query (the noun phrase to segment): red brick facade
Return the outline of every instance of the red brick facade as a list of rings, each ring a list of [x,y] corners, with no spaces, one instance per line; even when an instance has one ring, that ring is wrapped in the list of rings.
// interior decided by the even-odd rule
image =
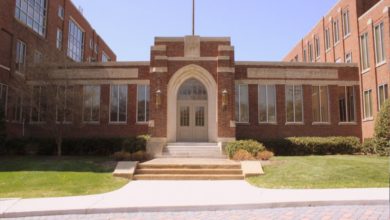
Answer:
[[[360,71],[360,83],[361,103],[364,103],[363,96],[365,91],[372,90],[372,98],[372,117],[365,117],[365,110],[364,105],[361,105],[363,139],[372,137],[374,129],[373,129],[376,116],[379,109],[378,94],[379,96],[379,86],[385,85],[390,86],[390,67],[389,63],[390,57],[390,25],[389,14],[390,0],[340,0],[321,20],[288,54],[283,61],[302,62],[348,62],[347,58],[347,54],[351,53],[351,62],[359,64]],[[383,32],[383,38],[385,54],[385,61],[377,64],[376,59],[374,35],[374,27],[383,22],[384,26]],[[360,36],[366,33],[368,34],[368,51],[370,68],[363,71],[361,53],[362,47],[360,43]],[[346,26],[343,21],[343,15],[347,10],[349,13],[349,25],[350,33],[344,36]],[[339,23],[339,35],[340,41],[335,43],[333,22],[337,20]],[[308,59],[304,60],[304,50],[308,55],[308,46],[310,43],[313,48],[313,60]],[[316,57],[315,50],[315,38],[317,35],[320,40],[320,54]],[[326,30],[329,29],[330,45],[328,49],[326,47]],[[386,97],[390,96],[389,89]]]

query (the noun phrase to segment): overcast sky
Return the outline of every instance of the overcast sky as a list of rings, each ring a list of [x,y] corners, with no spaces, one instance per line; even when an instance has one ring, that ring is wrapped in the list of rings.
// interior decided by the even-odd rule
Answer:
[[[338,0],[210,0],[196,0],[196,34],[202,36],[231,36],[232,43],[235,47],[236,60],[259,61],[280,61],[289,51],[331,8]],[[146,61],[150,59],[150,47],[153,43],[155,36],[182,36],[191,34],[192,26],[192,0],[72,0],[76,6],[81,6],[84,15],[117,55],[119,61]]]

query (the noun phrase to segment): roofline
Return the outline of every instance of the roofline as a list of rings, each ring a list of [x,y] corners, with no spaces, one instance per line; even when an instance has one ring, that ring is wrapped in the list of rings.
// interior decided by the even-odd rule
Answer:
[[[237,66],[266,66],[285,67],[358,67],[358,65],[354,63],[314,63],[294,62],[279,62],[259,61],[236,61],[235,64]]]
[[[148,61],[134,61],[128,62],[130,61],[122,62],[114,61],[112,62],[102,62],[84,63],[73,63],[68,65],[69,68],[74,68],[81,67],[85,68],[90,67],[125,67],[144,66],[150,66],[150,62]]]
[[[361,20],[362,19],[368,14],[382,3],[386,0],[381,0],[379,1],[368,10],[359,17],[358,16],[358,20]],[[384,7],[388,7],[390,6],[386,6]]]
[[[187,37],[188,36],[182,37],[164,37],[158,36],[156,37],[155,38],[155,42],[184,42],[185,37]],[[231,42],[231,38],[229,37],[206,37],[196,36],[200,38],[200,41],[218,41]]]

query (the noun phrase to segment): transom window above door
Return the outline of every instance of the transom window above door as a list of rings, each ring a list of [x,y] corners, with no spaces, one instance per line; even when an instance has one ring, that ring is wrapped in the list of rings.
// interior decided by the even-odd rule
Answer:
[[[204,85],[199,81],[195,79],[189,79],[183,83],[178,92],[178,100],[207,100],[207,91]]]

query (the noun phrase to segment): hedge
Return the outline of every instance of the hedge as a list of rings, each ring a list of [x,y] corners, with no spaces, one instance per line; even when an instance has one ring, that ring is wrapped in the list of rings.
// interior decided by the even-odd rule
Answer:
[[[229,158],[233,158],[234,154],[240,150],[244,150],[248,152],[254,157],[256,157],[258,152],[264,151],[265,149],[265,147],[260,143],[254,140],[238,140],[240,141],[236,141],[228,143],[226,147],[226,152],[229,157]]]
[[[315,155],[324,155],[345,154],[349,154],[360,153],[362,150],[362,146],[359,138],[355,137],[291,137],[287,138],[279,139],[264,140],[260,140],[265,146],[267,150],[269,150],[280,156],[292,156]]]
[[[62,146],[62,154],[66,156],[108,156],[118,151],[125,151],[131,153],[139,151],[145,151],[146,149],[147,136],[137,136],[139,137],[121,138],[76,138],[70,139],[64,138]],[[0,146],[0,154],[7,155],[56,155],[57,147],[54,139],[46,138],[16,138],[12,139],[8,139],[3,146]]]

